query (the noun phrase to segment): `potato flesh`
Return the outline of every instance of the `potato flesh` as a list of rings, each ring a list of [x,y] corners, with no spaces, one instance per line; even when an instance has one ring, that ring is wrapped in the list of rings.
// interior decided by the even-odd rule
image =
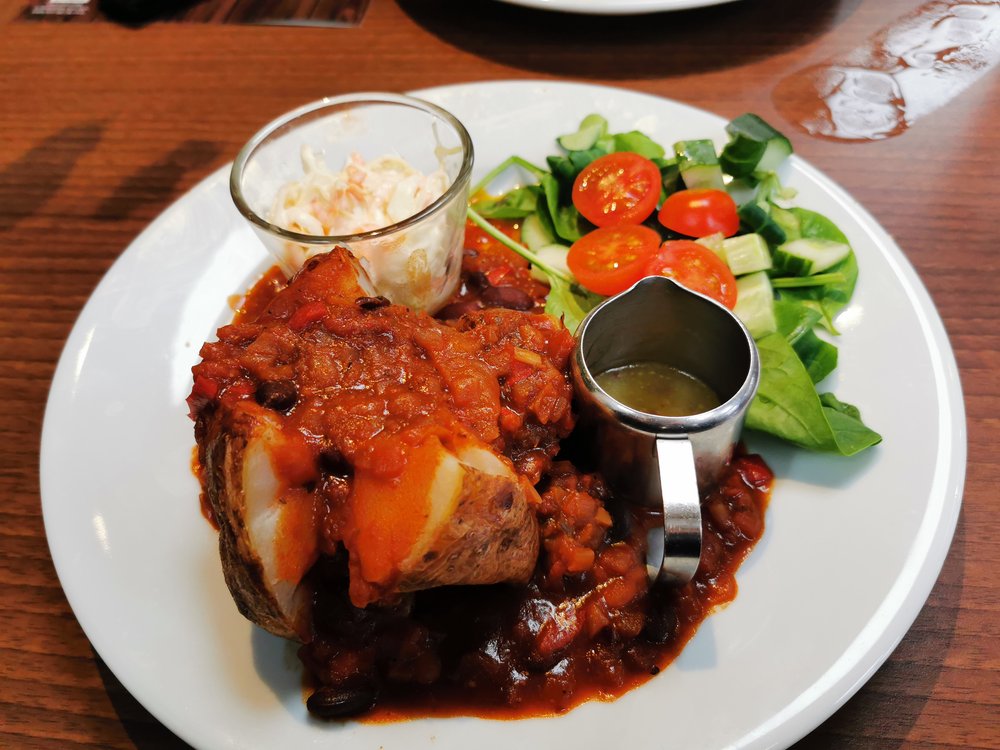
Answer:
[[[286,441],[274,416],[254,403],[243,403],[224,420],[217,414],[210,424],[203,457],[205,462],[206,494],[219,526],[221,559],[226,582],[241,613],[270,632],[289,638],[299,638],[306,632],[309,595],[300,585],[300,578],[280,576],[281,545],[291,542],[281,530],[296,507],[282,500],[289,489],[280,477],[274,455]],[[302,541],[315,547],[316,532]]]
[[[296,614],[303,603],[298,601],[301,576],[290,578],[282,573],[282,544],[308,544],[308,540],[289,539],[280,531],[288,524],[287,517],[296,512],[290,504],[281,500],[286,488],[278,477],[273,456],[274,447],[282,440],[279,431],[266,427],[248,443],[243,464],[243,485],[245,489],[247,528],[253,548],[257,551],[264,573],[264,577],[280,610],[288,615],[293,622],[298,619]]]

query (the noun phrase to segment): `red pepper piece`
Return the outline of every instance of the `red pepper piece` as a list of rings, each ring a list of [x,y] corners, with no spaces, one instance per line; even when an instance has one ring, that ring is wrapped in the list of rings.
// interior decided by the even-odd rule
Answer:
[[[306,303],[297,309],[288,321],[288,325],[290,329],[296,332],[302,331],[310,325],[324,318],[327,314],[327,308],[325,304],[319,301],[312,301]]]
[[[490,284],[495,287],[500,285],[501,281],[510,274],[513,269],[511,266],[504,264],[495,267],[486,272],[485,275]]]

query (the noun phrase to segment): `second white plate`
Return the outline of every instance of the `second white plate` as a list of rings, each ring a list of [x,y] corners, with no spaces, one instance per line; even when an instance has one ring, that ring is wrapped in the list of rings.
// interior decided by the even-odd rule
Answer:
[[[505,3],[541,9],[588,15],[633,15],[665,11],[675,11],[723,4],[736,1],[734,0],[499,0]]]

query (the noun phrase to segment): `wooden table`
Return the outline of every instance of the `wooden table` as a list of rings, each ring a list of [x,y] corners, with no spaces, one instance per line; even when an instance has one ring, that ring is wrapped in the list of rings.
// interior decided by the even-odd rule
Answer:
[[[796,129],[776,111],[771,92],[793,72],[854,49],[879,28],[919,6],[915,0],[750,0],[712,9],[619,19],[551,15],[483,0],[375,0],[359,29],[332,29],[164,24],[133,30],[108,24],[4,23],[0,48],[0,381],[5,405],[0,417],[0,747],[176,748],[185,746],[130,697],[94,652],[63,597],[45,542],[39,499],[37,450],[47,390],[61,347],[85,301],[107,268],[146,224],[205,175],[229,160],[258,126],[285,110],[324,95],[354,90],[401,90],[466,81],[513,78],[570,78],[617,85],[674,98],[729,116],[754,110],[794,135],[797,151],[851,191],[894,236],[920,273],[945,321],[961,368],[969,427],[969,461],[963,511],[950,554],[928,603],[893,656],[852,700],[797,747],[806,748],[1000,748],[1000,524],[996,521],[1000,431],[1000,316],[996,214],[1000,206],[1000,78],[995,70],[896,138],[851,144],[814,138]],[[21,8],[15,0],[4,0],[2,18],[13,18]]]

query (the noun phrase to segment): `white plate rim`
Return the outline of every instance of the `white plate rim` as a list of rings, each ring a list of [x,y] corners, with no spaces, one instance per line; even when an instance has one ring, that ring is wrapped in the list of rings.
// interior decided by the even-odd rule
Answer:
[[[927,510],[905,575],[896,581],[881,608],[857,637],[849,658],[841,659],[796,701],[732,747],[786,747],[812,730],[848,700],[884,662],[905,634],[925,602],[937,578],[949,548],[960,511],[966,464],[966,431],[963,400],[956,361],[943,324],[924,285],[902,251],[868,211],[831,180],[796,155],[796,165],[837,202],[843,204],[876,239],[918,315],[918,324],[933,354],[934,378],[942,398],[939,411],[951,440],[940,440],[934,481]],[[99,621],[80,616],[85,595],[83,587],[66,583],[74,579],[74,559],[67,548],[53,545],[50,530],[59,524],[52,502],[46,502],[52,469],[51,424],[54,394],[69,387],[90,343],[81,324],[119,271],[128,251],[159,230],[177,204],[229,171],[228,164],[207,177],[173,203],[133,240],[111,267],[87,301],[65,345],[54,375],[44,418],[40,456],[40,478],[43,518],[53,561],[66,596],[92,644],[126,688],[178,736],[197,746],[198,737],[190,732],[180,716],[146,702],[142,690],[123,665],[116,663],[113,644],[103,639]],[[523,85],[628,93],[692,110],[697,109],[665,98],[616,88],[577,83],[517,80],[447,86],[415,91],[412,95],[428,98],[467,87]],[[721,119],[703,110],[696,110],[715,119]]]

